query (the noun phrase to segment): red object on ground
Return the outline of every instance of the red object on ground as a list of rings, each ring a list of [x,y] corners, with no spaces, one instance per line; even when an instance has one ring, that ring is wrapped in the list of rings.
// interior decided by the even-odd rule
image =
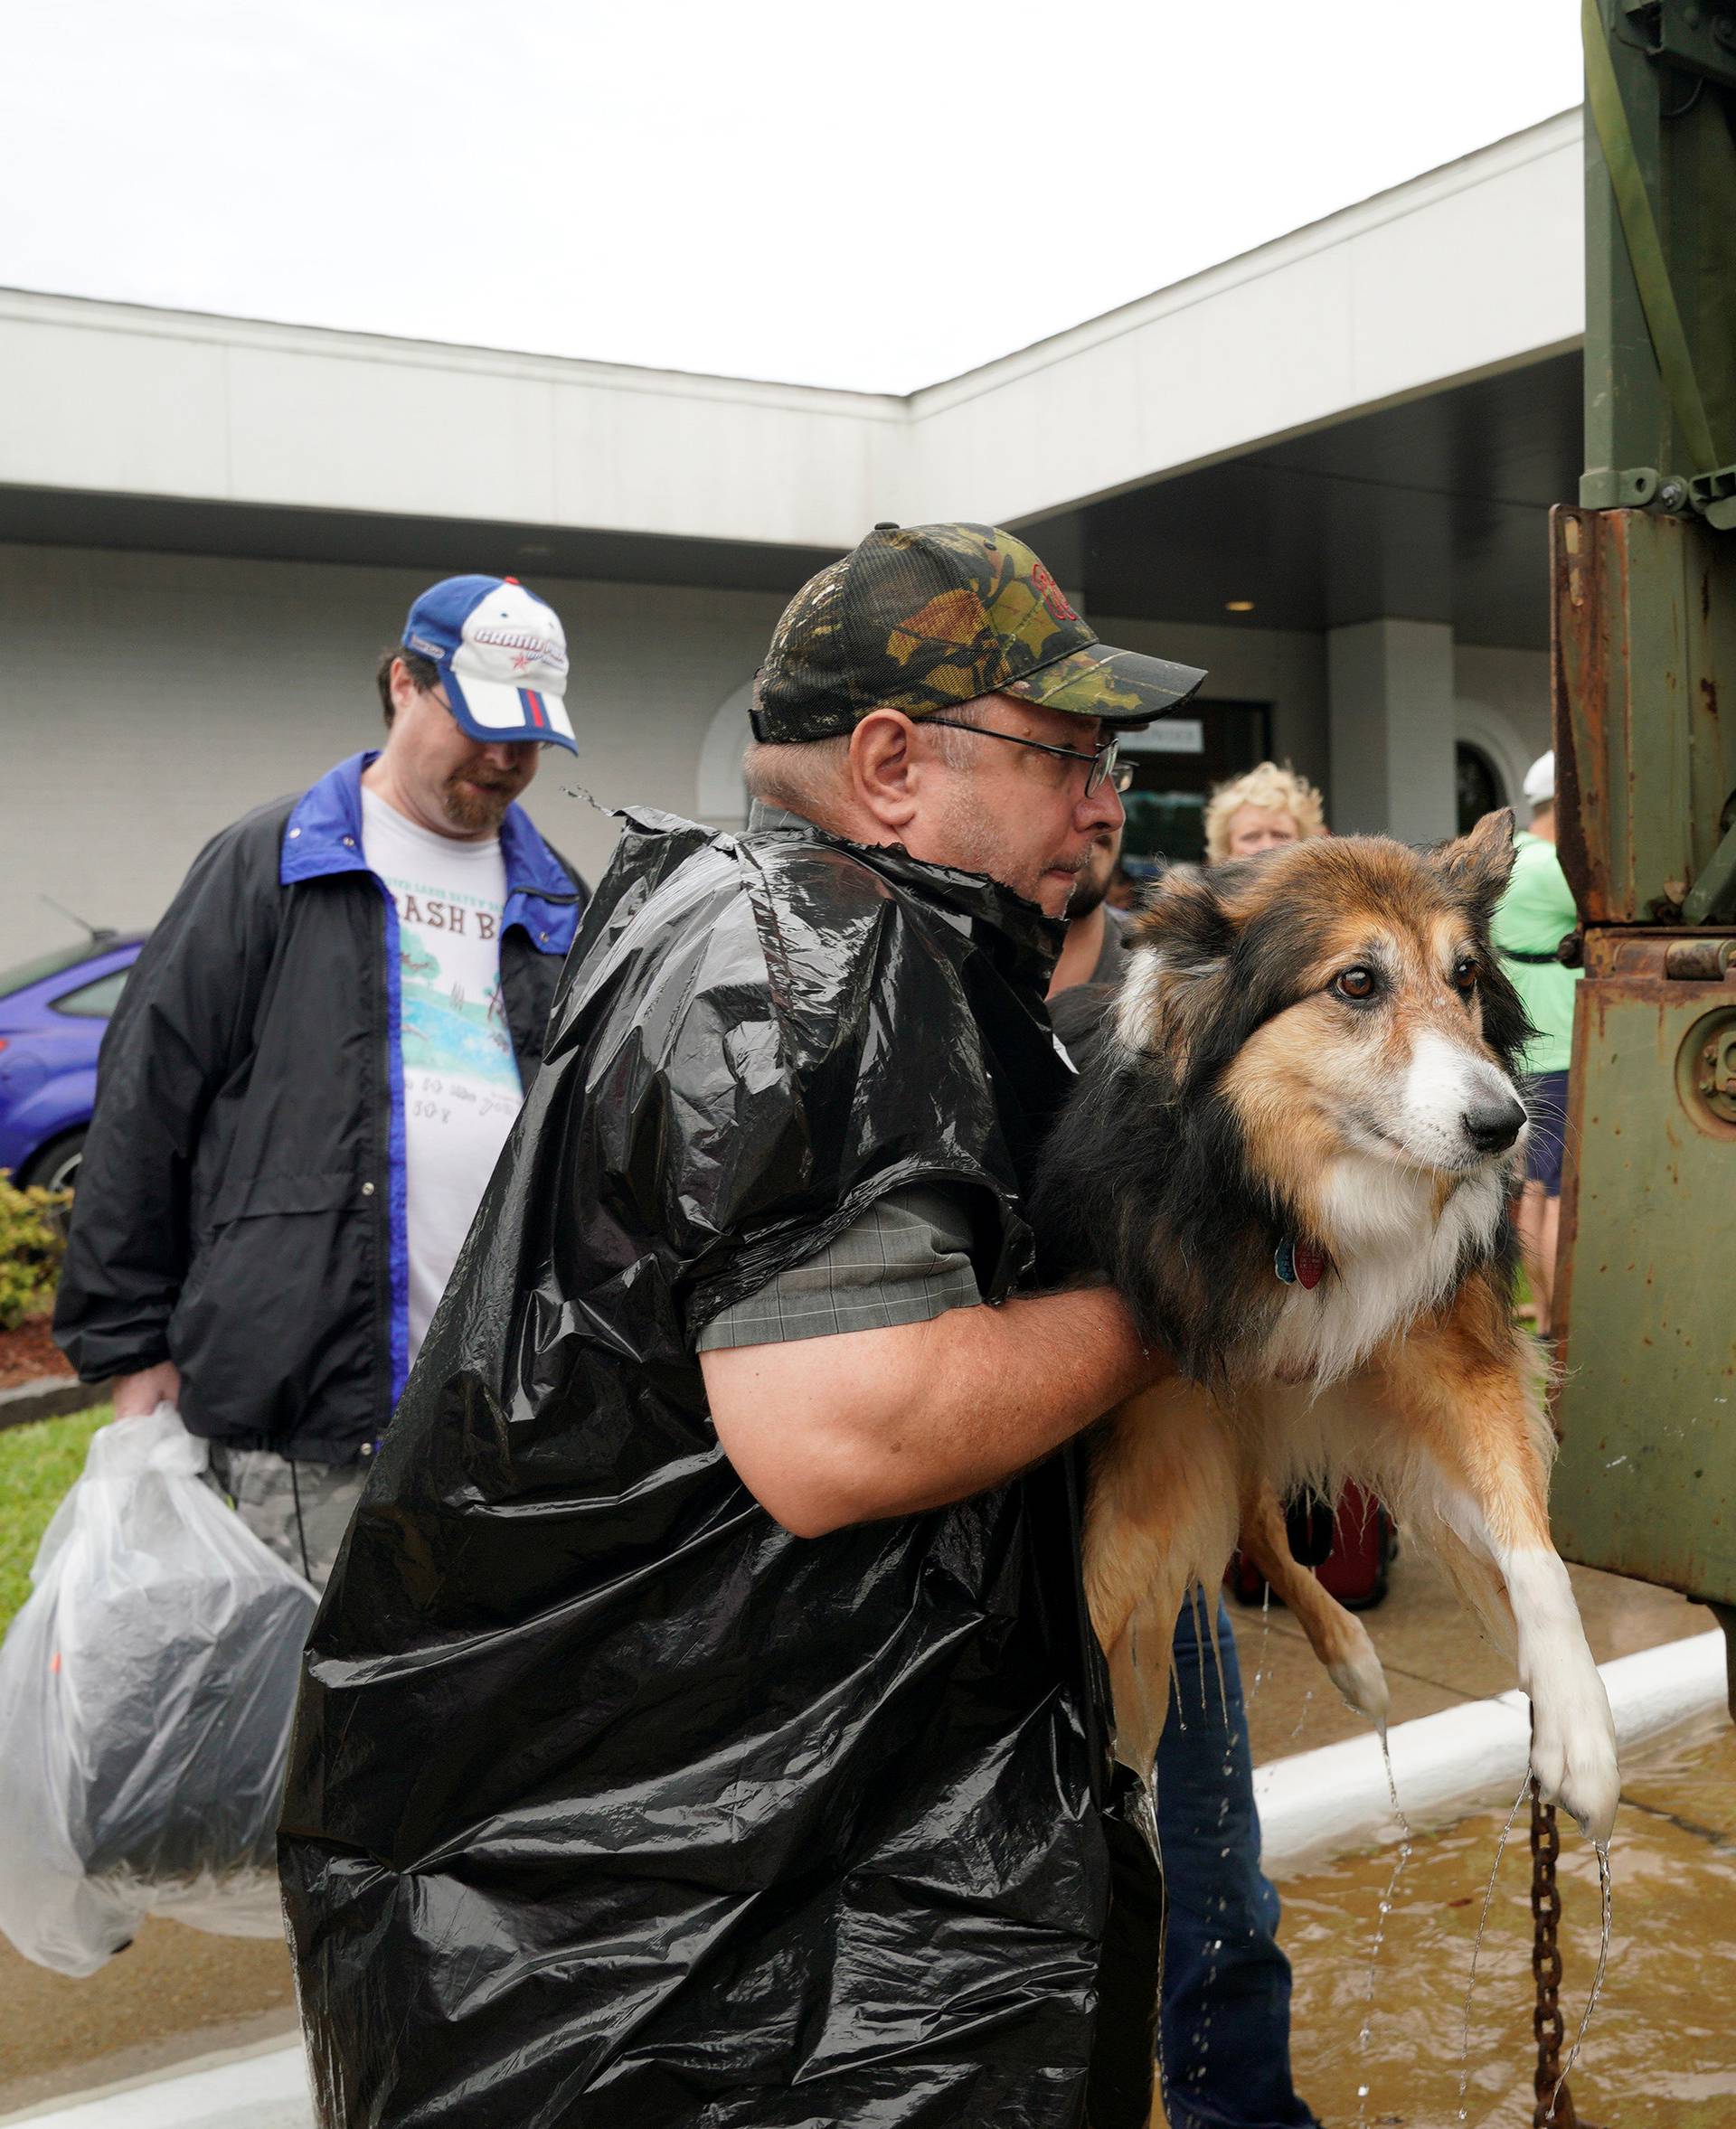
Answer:
[[[1329,1516],[1322,1498],[1306,1496],[1291,1505],[1287,1519],[1292,1551],[1299,1563],[1311,1568],[1326,1591],[1349,1610],[1362,1610],[1380,1605],[1387,1592],[1388,1568],[1397,1546],[1392,1518],[1373,1497],[1357,1485],[1346,1484]],[[1252,1562],[1237,1551],[1225,1573],[1226,1587],[1243,1604],[1259,1604],[1265,1594],[1265,1580]]]
[[[1330,1551],[1316,1571],[1324,1587],[1341,1603],[1354,1610],[1379,1605],[1386,1594],[1388,1567],[1394,1549],[1393,1527],[1390,1517],[1375,1498],[1356,1485],[1347,1484],[1341,1493],[1334,1513],[1334,1535]]]

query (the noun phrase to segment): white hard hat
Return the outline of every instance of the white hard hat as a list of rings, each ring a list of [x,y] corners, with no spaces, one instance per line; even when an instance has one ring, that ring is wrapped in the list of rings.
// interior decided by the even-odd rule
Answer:
[[[1552,803],[1555,796],[1555,759],[1552,749],[1532,764],[1524,779],[1523,792],[1525,798],[1534,809]]]

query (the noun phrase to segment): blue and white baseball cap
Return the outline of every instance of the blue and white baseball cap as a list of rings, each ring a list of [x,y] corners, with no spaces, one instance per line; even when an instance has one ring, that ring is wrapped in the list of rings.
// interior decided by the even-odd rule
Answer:
[[[481,743],[529,740],[557,743],[577,753],[576,738],[563,702],[569,667],[562,626],[552,608],[514,579],[467,574],[444,579],[420,596],[410,610],[402,637],[404,646],[438,664],[456,721],[466,732]]]

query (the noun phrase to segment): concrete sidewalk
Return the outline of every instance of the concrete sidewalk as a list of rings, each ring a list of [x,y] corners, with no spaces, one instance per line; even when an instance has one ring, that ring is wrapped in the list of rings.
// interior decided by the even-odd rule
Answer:
[[[30,2123],[36,2129],[313,2129],[314,2115],[301,2047],[297,2042],[272,2044],[264,2050],[199,2058],[175,2070],[103,2087],[87,2096],[1,2117],[6,2129]]]
[[[1363,1616],[1389,1679],[1393,1726],[1461,1702],[1494,1698],[1514,1686],[1507,1659],[1488,1642],[1451,1589],[1441,1569],[1401,1539],[1386,1602]],[[1229,1600],[1249,1707],[1253,1758],[1257,1766],[1368,1732],[1364,1719],[1343,1704],[1291,1616],[1275,1605],[1264,1623],[1260,1610]],[[1711,1631],[1717,1625],[1709,1610],[1665,1589],[1576,1566],[1569,1570],[1593,1655],[1599,1663]]]

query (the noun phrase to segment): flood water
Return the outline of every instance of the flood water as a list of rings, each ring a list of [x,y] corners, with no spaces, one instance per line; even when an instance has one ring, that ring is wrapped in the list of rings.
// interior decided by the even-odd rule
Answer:
[[[1613,1846],[1614,1927],[1605,1990],[1570,2085],[1579,2111],[1602,2129],[1736,2129],[1736,1731],[1722,1712],[1693,1733],[1627,1765]],[[1281,1939],[1294,1964],[1293,2049],[1297,2088],[1326,2123],[1457,2129],[1464,1994],[1478,1917],[1505,1810],[1417,1838],[1387,1917],[1377,1913],[1392,1875],[1393,1851],[1387,1847],[1280,1883],[1285,1910]],[[1519,2129],[1532,2121],[1533,2074],[1529,1810],[1519,1813],[1505,1856],[1478,1964],[1471,2030],[1467,2123]],[[1570,1822],[1561,1828],[1561,2008],[1571,2044],[1595,1969],[1600,1928],[1596,1854]],[[1362,2047],[1371,1945],[1382,1919],[1384,1930],[1369,2039]]]

